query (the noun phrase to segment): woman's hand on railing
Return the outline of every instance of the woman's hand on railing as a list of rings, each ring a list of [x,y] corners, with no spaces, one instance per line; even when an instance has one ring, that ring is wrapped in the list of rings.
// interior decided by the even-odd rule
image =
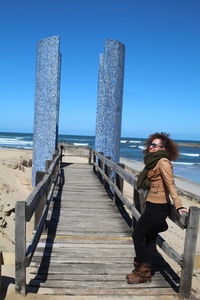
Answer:
[[[181,215],[183,215],[189,212],[187,208],[185,207],[181,207],[178,209],[178,213]]]

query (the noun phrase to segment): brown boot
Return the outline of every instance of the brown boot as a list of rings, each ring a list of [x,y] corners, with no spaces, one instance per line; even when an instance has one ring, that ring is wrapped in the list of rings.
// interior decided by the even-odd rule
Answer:
[[[139,265],[139,264],[136,259],[135,257],[134,261],[133,266],[134,264],[134,268],[131,273],[126,275],[126,277],[127,281],[129,277],[131,278],[132,277],[132,273],[137,270],[137,269]]]
[[[131,284],[135,284],[147,282],[151,282],[151,265],[149,264],[139,264],[139,265],[136,270],[135,270],[131,273],[126,276],[127,282],[127,283]]]

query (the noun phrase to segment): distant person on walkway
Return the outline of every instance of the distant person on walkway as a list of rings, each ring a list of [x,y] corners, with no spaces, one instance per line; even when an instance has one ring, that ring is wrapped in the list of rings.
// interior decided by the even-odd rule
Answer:
[[[178,157],[178,150],[176,144],[169,138],[169,134],[163,133],[162,132],[150,135],[146,142],[146,148],[144,151],[145,156],[144,159],[145,166],[138,178],[137,187],[138,189],[149,190],[146,199],[146,206],[144,211],[137,223],[133,233],[133,241],[136,255],[134,262],[135,269],[131,273],[126,276],[127,283],[132,284],[147,282],[151,282],[151,267],[154,256],[156,252],[156,240],[159,232],[167,230],[168,226],[167,227],[166,219],[169,214],[171,200],[172,200],[178,212],[181,214],[188,211],[183,206],[177,192],[174,180],[171,161]]]

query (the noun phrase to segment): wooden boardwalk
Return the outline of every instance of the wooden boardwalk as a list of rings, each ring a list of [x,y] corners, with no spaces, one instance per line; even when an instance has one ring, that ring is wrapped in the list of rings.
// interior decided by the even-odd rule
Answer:
[[[154,275],[151,283],[132,285],[126,284],[125,275],[130,272],[133,266],[134,249],[133,248],[130,228],[120,214],[118,209],[106,192],[103,186],[93,172],[91,164],[74,164],[63,164],[60,183],[55,191],[55,196],[50,208],[46,228],[43,233],[34,255],[32,262],[28,270],[31,277],[28,283],[28,292],[49,295],[70,295],[76,297],[81,296],[98,295],[104,297],[113,295],[117,297],[130,295],[130,299],[134,296],[159,296],[163,295],[173,296],[177,295],[177,277],[166,263],[164,263],[158,254],[157,263],[154,267]]]

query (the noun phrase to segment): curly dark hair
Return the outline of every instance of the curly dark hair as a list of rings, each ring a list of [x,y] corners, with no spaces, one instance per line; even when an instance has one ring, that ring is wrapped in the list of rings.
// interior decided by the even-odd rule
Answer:
[[[147,154],[149,151],[149,147],[153,140],[158,138],[159,139],[162,141],[162,144],[169,153],[170,155],[170,160],[176,160],[179,155],[178,147],[177,146],[175,142],[174,143],[170,137],[169,139],[169,134],[167,133],[162,132],[160,133],[155,133],[150,135],[146,141],[145,144],[146,149],[144,150],[144,154]]]

